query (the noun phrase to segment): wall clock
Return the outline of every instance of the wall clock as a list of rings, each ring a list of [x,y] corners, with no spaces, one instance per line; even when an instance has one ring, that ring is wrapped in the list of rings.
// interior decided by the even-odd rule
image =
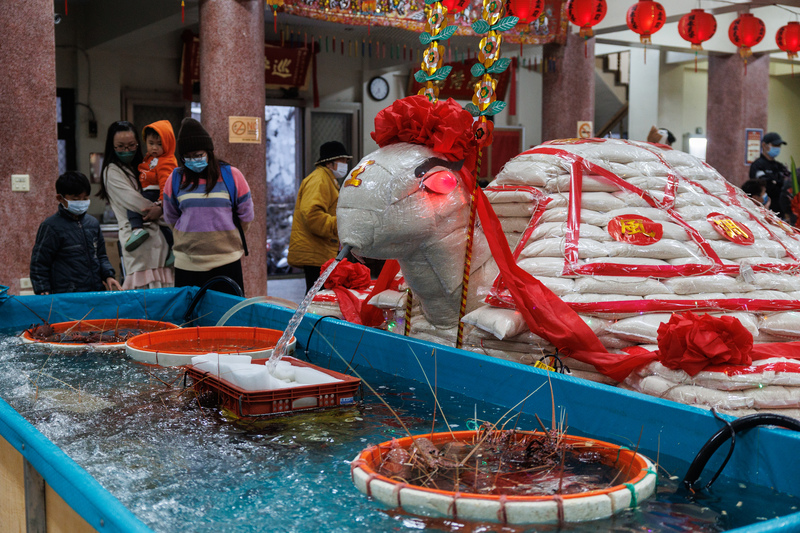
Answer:
[[[387,80],[380,76],[375,76],[368,82],[368,93],[371,98],[377,101],[382,101],[389,95],[389,84]]]

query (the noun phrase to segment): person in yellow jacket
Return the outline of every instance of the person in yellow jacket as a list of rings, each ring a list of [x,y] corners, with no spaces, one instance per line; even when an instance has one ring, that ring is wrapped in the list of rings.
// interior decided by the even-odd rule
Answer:
[[[298,193],[293,217],[288,256],[289,265],[304,269],[307,292],[320,276],[320,268],[327,261],[336,257],[339,250],[336,213],[339,191],[339,181],[348,174],[348,162],[352,157],[341,142],[331,141],[321,145],[319,158],[315,164],[316,169],[302,181]]]

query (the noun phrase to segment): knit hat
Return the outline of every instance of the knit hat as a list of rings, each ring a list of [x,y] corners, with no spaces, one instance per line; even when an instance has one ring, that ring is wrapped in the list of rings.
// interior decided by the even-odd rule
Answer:
[[[352,156],[348,154],[346,149],[342,143],[335,141],[331,141],[325,143],[320,146],[320,156],[315,165],[319,165],[341,158],[352,159]]]
[[[178,152],[181,158],[188,153],[201,150],[214,152],[213,139],[203,127],[200,122],[192,118],[188,117],[183,119],[178,136],[177,143]]]

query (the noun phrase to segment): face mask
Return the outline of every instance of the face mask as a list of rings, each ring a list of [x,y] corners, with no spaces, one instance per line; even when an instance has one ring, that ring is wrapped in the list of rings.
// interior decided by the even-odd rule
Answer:
[[[765,204],[766,204],[769,198],[769,196],[765,193],[762,198],[762,203]]]
[[[125,164],[130,164],[133,160],[135,156],[136,152],[132,151],[115,151],[117,157]]]
[[[338,162],[332,172],[333,172],[334,176],[339,179],[343,178],[347,175],[348,169],[348,165],[342,162]]]
[[[775,158],[776,157],[780,154],[781,148],[779,147],[772,146],[768,152],[767,153],[771,158]]]
[[[185,166],[194,172],[199,173],[203,171],[208,165],[207,159],[204,155],[204,157],[194,158],[187,158],[184,162]]]
[[[76,200],[78,201],[67,200],[67,211],[72,214],[78,216],[84,214],[88,209],[90,205],[90,200]]]

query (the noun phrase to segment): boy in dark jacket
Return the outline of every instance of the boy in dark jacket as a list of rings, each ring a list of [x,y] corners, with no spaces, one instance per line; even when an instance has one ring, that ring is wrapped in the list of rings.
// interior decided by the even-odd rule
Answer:
[[[45,294],[110,290],[122,290],[114,277],[115,273],[106,254],[105,243],[97,220],[92,216],[85,216],[89,206],[90,184],[86,176],[79,172],[65,172],[56,181],[56,198],[59,203],[58,212],[45,220],[39,227],[31,258],[30,276],[35,294]]]

